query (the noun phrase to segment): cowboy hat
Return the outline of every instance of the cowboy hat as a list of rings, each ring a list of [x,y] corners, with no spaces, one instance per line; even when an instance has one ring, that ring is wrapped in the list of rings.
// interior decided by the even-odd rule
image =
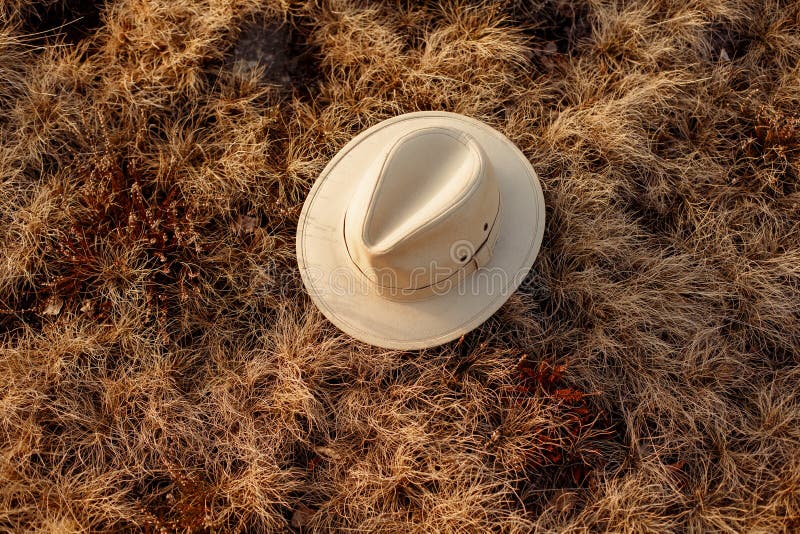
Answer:
[[[529,271],[543,241],[545,206],[539,179],[527,159],[511,141],[488,125],[460,114],[436,111],[404,114],[381,122],[356,136],[335,155],[315,182],[303,206],[298,225],[296,246],[299,269],[305,286],[313,302],[334,325],[359,340],[385,348],[416,349],[438,345],[457,338],[484,322],[512,295]]]

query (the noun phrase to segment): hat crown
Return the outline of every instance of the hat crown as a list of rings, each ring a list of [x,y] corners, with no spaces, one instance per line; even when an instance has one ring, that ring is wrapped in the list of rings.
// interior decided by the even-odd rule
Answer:
[[[489,259],[499,225],[500,195],[490,164],[477,141],[465,132],[449,127],[431,127],[417,129],[398,138],[368,166],[345,213],[344,235],[348,253],[354,264],[373,284],[383,288],[410,290],[420,290],[442,282],[470,264],[477,268],[485,264]]]

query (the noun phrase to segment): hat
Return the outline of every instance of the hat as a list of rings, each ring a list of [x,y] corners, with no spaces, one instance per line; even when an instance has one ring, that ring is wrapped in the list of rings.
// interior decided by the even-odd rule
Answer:
[[[384,121],[357,135],[330,161],[312,187],[301,212],[297,233],[297,258],[302,279],[313,302],[334,325],[359,340],[385,348],[416,349],[435,346],[454,339],[482,324],[511,296],[530,270],[542,242],[545,220],[544,200],[538,177],[525,156],[510,140],[488,125],[462,115],[436,111],[404,114]]]

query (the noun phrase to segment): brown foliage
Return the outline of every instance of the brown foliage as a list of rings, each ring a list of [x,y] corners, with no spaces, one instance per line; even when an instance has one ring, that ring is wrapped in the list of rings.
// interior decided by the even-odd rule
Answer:
[[[414,2],[203,0],[45,0],[0,2],[0,405],[0,529],[13,531],[206,530],[479,531],[793,531],[800,517],[800,202],[797,123],[800,106],[798,4],[773,0]],[[328,160],[357,132],[397,113],[440,108],[490,122],[520,147],[540,174],[548,209],[545,242],[530,277],[494,318],[460,342],[410,354],[357,344],[326,323],[305,296],[294,262],[294,232],[305,194]]]

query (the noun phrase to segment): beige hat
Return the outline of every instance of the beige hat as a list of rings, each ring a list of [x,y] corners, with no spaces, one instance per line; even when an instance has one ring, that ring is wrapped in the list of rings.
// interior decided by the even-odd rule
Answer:
[[[312,300],[332,323],[359,340],[385,348],[414,349],[435,346],[460,337],[489,318],[519,286],[531,267],[542,243],[545,219],[544,197],[536,174],[523,154],[503,135],[482,122],[458,114],[443,112],[416,112],[387,119],[356,136],[327,165],[307,196],[297,228],[297,255],[301,276]]]

